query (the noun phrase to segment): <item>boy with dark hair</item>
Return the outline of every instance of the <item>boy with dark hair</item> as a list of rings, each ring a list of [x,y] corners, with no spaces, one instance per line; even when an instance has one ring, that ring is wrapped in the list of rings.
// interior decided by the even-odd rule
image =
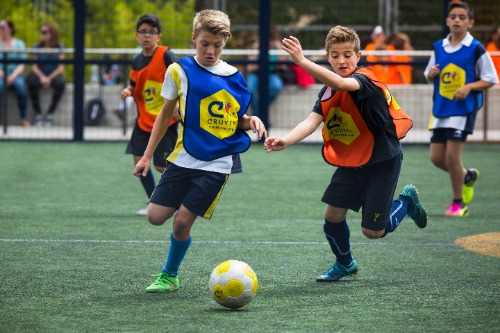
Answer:
[[[137,106],[138,114],[131,137],[126,148],[126,154],[133,154],[134,166],[141,158],[145,150],[150,137],[154,122],[163,105],[163,98],[160,94],[165,73],[168,67],[177,61],[176,55],[166,46],[157,45],[161,38],[161,23],[155,15],[147,14],[140,17],[136,24],[136,38],[142,48],[142,52],[134,58],[130,75],[130,84],[122,90],[120,98],[123,100],[132,95]],[[167,135],[161,139],[153,155],[153,162],[157,171],[161,173],[165,170],[167,156],[173,151],[177,136],[177,127],[178,115],[174,115],[169,125],[170,129]],[[153,173],[150,169],[149,172],[139,177],[149,200],[155,187],[155,181]],[[143,216],[147,215],[147,207],[140,210],[135,214]]]
[[[467,31],[474,25],[474,14],[467,2],[450,2],[446,21],[451,33],[445,38],[434,43],[434,51],[424,72],[427,81],[434,84],[433,107],[430,127],[432,134],[430,142],[430,158],[433,164],[449,174],[452,189],[453,199],[444,215],[461,217],[469,215],[468,204],[472,201],[474,192],[473,186],[479,175],[479,171],[475,169],[466,169],[462,162],[462,151],[468,135],[473,133],[477,112],[482,107],[483,97],[483,91],[499,82],[491,57],[486,51],[483,45]]]
[[[170,236],[170,247],[165,265],[159,274],[152,275],[156,280],[146,288],[146,292],[169,292],[179,289],[178,271],[192,240],[190,231],[197,217],[210,219],[224,188],[233,167],[233,157],[247,150],[250,145],[250,139],[245,131],[251,130],[258,133],[259,139],[267,135],[264,125],[257,117],[245,116],[251,96],[243,76],[237,69],[220,59],[224,47],[231,36],[229,18],[225,13],[215,10],[204,10],[197,13],[193,22],[192,40],[196,49],[196,56],[184,57],[175,64],[169,67],[166,73],[161,94],[165,99],[162,109],[156,118],[148,145],[144,155],[136,165],[133,174],[139,176],[146,175],[150,167],[150,159],[159,142],[171,130],[168,126],[178,103],[181,120],[180,132],[174,152],[168,157],[169,163],[154,191],[149,204],[147,216],[150,223],[154,225],[162,225],[174,215],[173,230]]]
[[[299,40],[293,36],[283,39],[284,50],[290,54],[294,62],[325,84],[318,96],[319,97],[310,115],[283,138],[270,137],[265,140],[265,149],[269,152],[282,150],[312,134],[320,124],[324,122],[323,133],[323,156],[326,162],[337,167],[321,200],[326,204],[324,231],[336,260],[329,270],[315,279],[319,282],[329,282],[336,281],[357,273],[359,267],[351,255],[350,232],[346,219],[348,209],[357,211],[362,207],[362,232],[367,238],[374,239],[381,238],[396,229],[406,215],[412,218],[419,228],[425,228],[427,223],[427,213],[419,202],[416,188],[411,185],[406,185],[396,200],[393,200],[403,159],[402,149],[399,139],[405,136],[412,125],[412,121],[401,109],[389,91],[373,74],[368,68],[357,67],[361,55],[359,38],[354,30],[339,25],[330,30],[326,39],[326,57],[332,68],[333,72],[305,58]]]

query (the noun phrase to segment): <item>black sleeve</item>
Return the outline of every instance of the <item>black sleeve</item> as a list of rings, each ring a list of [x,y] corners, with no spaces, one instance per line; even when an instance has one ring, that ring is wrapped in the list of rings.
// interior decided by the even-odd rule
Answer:
[[[351,96],[371,132],[375,135],[384,131],[392,122],[392,118],[389,112],[386,98],[384,92],[367,77],[361,74],[355,74],[354,77],[360,84],[360,90],[355,92],[351,92]]]
[[[323,86],[318,95],[318,97],[313,107],[311,112],[314,112],[319,114],[322,116],[323,116],[323,112],[321,106],[321,98],[323,95],[327,87],[325,86]]]
[[[172,64],[176,62],[177,62],[178,59],[174,52],[169,49],[164,53],[164,61],[167,68]]]
[[[351,95],[355,101],[360,101],[368,98],[374,95],[379,93],[379,88],[373,84],[369,78],[364,75],[360,74],[356,74],[352,77],[357,80],[360,86],[360,88],[355,94],[351,94]]]
[[[144,57],[142,56],[142,52],[140,53],[135,55],[132,61],[132,69],[136,70],[140,70],[144,65],[143,66],[143,61]]]

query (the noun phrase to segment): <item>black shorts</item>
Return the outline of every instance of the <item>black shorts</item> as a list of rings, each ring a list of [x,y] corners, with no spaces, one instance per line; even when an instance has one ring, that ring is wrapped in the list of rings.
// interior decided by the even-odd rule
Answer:
[[[214,172],[180,167],[170,162],[165,171],[162,175],[151,197],[150,202],[156,204],[177,209],[182,205],[195,214],[207,219],[210,219],[226,183],[230,175]]]
[[[464,142],[466,141],[468,134],[465,132],[457,129],[449,128],[437,128],[432,130],[432,133],[430,142],[433,143],[446,143],[446,141],[450,140]]]
[[[325,191],[321,201],[327,204],[336,207],[350,209],[357,212],[362,206],[362,227],[371,230],[383,230],[389,221],[392,203],[402,165],[403,153],[389,160],[366,166],[359,168],[337,168],[331,179],[331,182]]]
[[[169,127],[165,135],[158,144],[153,156],[153,165],[159,167],[165,167],[167,163],[166,159],[170,154],[174,150],[178,135],[178,124],[175,124]],[[131,154],[135,156],[143,156],[150,138],[151,134],[152,133],[141,130],[136,122],[130,139],[126,149],[126,154]]]

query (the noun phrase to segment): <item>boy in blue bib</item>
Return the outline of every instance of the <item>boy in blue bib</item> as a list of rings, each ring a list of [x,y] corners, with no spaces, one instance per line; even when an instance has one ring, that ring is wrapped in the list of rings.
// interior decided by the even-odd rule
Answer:
[[[167,159],[170,162],[155,189],[148,206],[147,217],[152,225],[161,225],[173,216],[173,230],[170,236],[170,247],[165,265],[159,274],[152,275],[156,280],[146,288],[146,292],[169,292],[179,289],[178,271],[192,240],[190,231],[198,215],[210,220],[233,166],[233,155],[247,151],[250,145],[250,139],[245,131],[252,130],[260,139],[268,135],[260,118],[245,116],[251,97],[250,93],[246,88],[246,81],[238,70],[220,59],[223,49],[231,35],[229,18],[225,13],[215,10],[204,10],[196,14],[193,24],[192,40],[196,48],[196,56],[184,58],[168,67],[161,93],[165,100],[164,104],[155,121],[146,151],[135,167],[133,174],[139,176],[147,174],[155,148],[167,131],[169,123],[178,104],[181,121],[178,138],[174,150]]]
[[[434,83],[434,96],[433,115],[429,126],[432,131],[430,149],[431,161],[436,166],[449,174],[453,195],[453,201],[449,204],[445,215],[463,217],[469,214],[467,205],[473,200],[473,186],[479,175],[479,171],[475,169],[467,169],[462,165],[461,155],[467,136],[473,132],[477,112],[482,106],[483,91],[499,81],[491,58],[481,43],[467,31],[474,25],[474,13],[466,2],[450,2],[446,21],[451,33],[445,38],[434,43],[434,53],[430,60],[424,73],[428,82]]]

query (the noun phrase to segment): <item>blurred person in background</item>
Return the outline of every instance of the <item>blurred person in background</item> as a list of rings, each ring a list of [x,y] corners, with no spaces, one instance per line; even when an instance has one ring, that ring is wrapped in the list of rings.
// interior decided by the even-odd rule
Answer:
[[[387,56],[382,57],[373,55],[367,55],[366,60],[368,62],[367,66],[371,69],[375,76],[383,82],[388,84],[388,80],[391,74],[388,72],[392,69],[386,64],[377,64],[377,62],[386,62],[391,60],[391,58]],[[370,41],[365,47],[364,51],[383,51],[387,50],[386,37],[385,33],[381,26],[376,26],[372,32],[370,36]]]
[[[389,37],[388,42],[389,45],[388,48],[393,50],[400,51],[412,51],[413,49],[410,39],[408,35],[403,33],[395,33]],[[392,82],[384,82],[390,84],[412,84],[412,66],[403,64],[398,64],[389,67],[394,67],[395,74]],[[393,61],[397,63],[410,63],[413,59],[407,55],[396,55],[392,57]]]
[[[163,105],[164,99],[160,94],[166,71],[169,66],[177,61],[176,55],[166,46],[157,45],[161,38],[162,25],[157,16],[150,14],[145,14],[136,21],[136,38],[143,50],[133,59],[129,85],[121,91],[121,99],[125,101],[131,95],[134,99],[138,113],[132,134],[126,149],[126,153],[133,155],[134,165],[142,158],[147,146],[155,120]],[[180,118],[179,114],[174,112],[168,132],[160,141],[153,155],[153,163],[157,171],[161,173],[165,170],[167,163],[166,159],[173,150],[178,136],[177,123]],[[154,190],[156,185],[153,173],[150,168],[147,173],[139,178],[149,200]],[[137,216],[147,216],[147,207],[136,212]]]
[[[398,74],[396,65],[390,65],[387,63],[394,61],[394,56],[387,55],[377,56],[377,61],[384,62],[386,64],[373,64],[368,66],[376,76],[379,81],[387,85],[392,84],[399,84],[400,80]],[[393,47],[383,44],[376,47],[375,51],[386,51]]]
[[[259,88],[259,65],[255,63],[247,65],[247,80],[248,88],[252,94],[251,104],[252,110],[252,114],[256,116],[260,116],[259,103],[259,96],[258,92]],[[281,65],[271,64],[269,70],[269,103],[272,103],[283,89],[283,80],[279,73],[286,70],[287,65]],[[271,25],[269,39],[269,50],[280,50],[282,49],[278,31],[274,25]],[[270,55],[268,60],[273,61],[283,60],[283,57],[279,57],[278,55]],[[255,50],[259,50],[259,44],[257,41],[253,43],[251,48]],[[247,59],[256,61],[258,59],[258,55],[252,55]]]
[[[12,89],[15,93],[17,98],[17,102],[19,109],[21,126],[28,127],[32,126],[27,117],[28,94],[23,74],[24,68],[24,64],[9,63],[6,72],[4,72],[4,67],[0,68],[0,96],[2,96],[5,89],[5,84],[8,89]],[[13,21],[6,19],[0,19],[0,59],[4,58],[3,50],[18,50],[22,51],[26,49],[24,41],[14,37],[16,31]],[[7,53],[6,59],[11,60],[26,60],[26,53],[22,52]]]
[[[54,113],[64,92],[66,84],[64,77],[64,63],[52,63],[40,62],[32,65],[31,70],[26,77],[26,81],[30,98],[32,103],[35,114],[34,121],[34,126],[40,126],[43,124],[50,127],[53,123]],[[65,47],[60,42],[60,34],[59,29],[53,24],[48,22],[41,25],[40,30],[40,38],[33,48],[48,48],[61,50]],[[53,87],[52,99],[44,118],[43,117],[40,102],[40,89],[45,89]],[[63,52],[57,53],[37,53],[33,54],[33,58],[37,60],[64,60],[65,56]]]
[[[490,40],[486,47],[486,50],[491,53],[496,51],[496,53],[500,52],[500,26],[499,26],[495,28],[495,29],[492,33]],[[491,57],[495,67],[498,76],[500,77],[500,55],[492,55]]]

